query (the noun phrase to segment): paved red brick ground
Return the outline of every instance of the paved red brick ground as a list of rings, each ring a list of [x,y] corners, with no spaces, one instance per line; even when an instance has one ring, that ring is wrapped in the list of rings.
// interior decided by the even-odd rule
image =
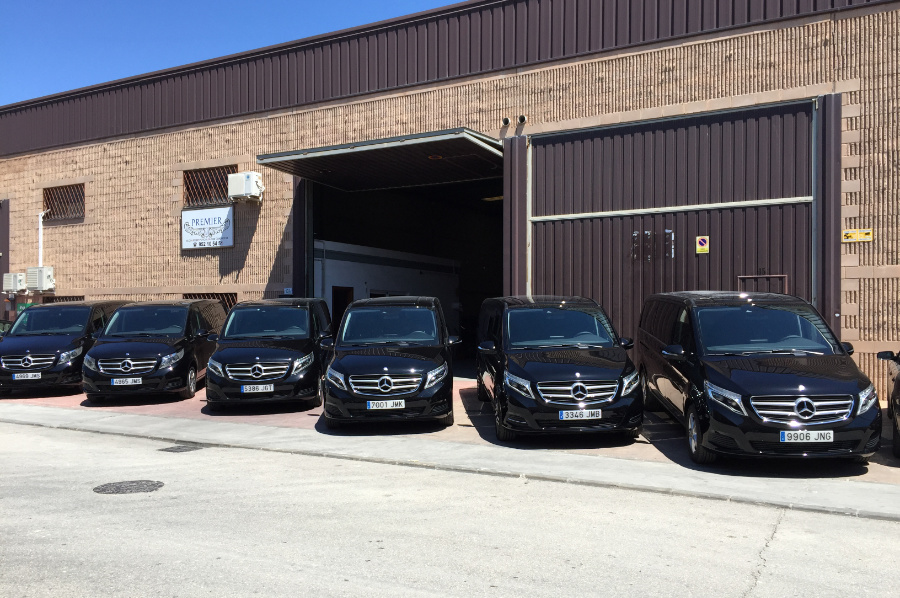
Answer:
[[[202,387],[194,398],[186,400],[161,396],[151,396],[116,399],[101,405],[90,403],[84,394],[49,393],[40,395],[21,393],[1,398],[0,403],[11,402],[74,409],[85,409],[178,418],[215,420],[256,425],[293,428],[314,429],[324,434],[353,435],[424,435],[439,442],[485,444],[496,443],[489,405],[479,402],[476,397],[474,379],[455,378],[455,425],[447,429],[428,423],[355,426],[338,432],[327,430],[319,420],[323,408],[304,405],[249,406],[213,412],[206,410],[205,391]],[[645,426],[645,438],[635,441],[616,435],[564,436],[521,439],[511,445],[522,450],[548,450],[650,461],[672,462],[691,467],[682,430],[662,413],[649,413]],[[720,465],[724,475],[737,475],[795,477],[801,480],[806,477],[846,478],[883,483],[900,484],[900,461],[890,456],[890,448],[886,444],[867,466],[838,461],[728,460]],[[890,442],[890,429],[885,427],[886,443]]]

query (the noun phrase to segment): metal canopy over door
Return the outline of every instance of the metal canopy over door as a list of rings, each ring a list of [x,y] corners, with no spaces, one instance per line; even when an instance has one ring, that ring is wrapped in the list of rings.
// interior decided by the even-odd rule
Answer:
[[[622,335],[633,335],[644,296],[657,292],[709,289],[785,292],[815,301],[824,276],[830,285],[840,274],[816,268],[815,246],[827,239],[814,231],[817,214],[814,162],[822,160],[814,100],[804,102],[545,136],[532,137],[531,235],[532,253],[527,275],[533,294],[573,294],[596,298],[606,307]],[[696,251],[700,236],[709,236],[708,254]]]

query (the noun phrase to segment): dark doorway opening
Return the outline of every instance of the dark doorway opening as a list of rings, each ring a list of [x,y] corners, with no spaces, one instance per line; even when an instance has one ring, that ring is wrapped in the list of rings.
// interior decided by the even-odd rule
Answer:
[[[339,324],[347,308],[354,299],[354,287],[348,287],[333,286],[331,290],[332,311],[332,317],[333,321]]]

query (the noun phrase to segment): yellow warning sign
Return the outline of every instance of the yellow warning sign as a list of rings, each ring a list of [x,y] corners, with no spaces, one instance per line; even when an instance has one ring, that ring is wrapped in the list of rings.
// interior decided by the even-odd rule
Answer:
[[[696,236],[696,254],[709,254],[709,236]]]
[[[844,229],[842,232],[842,242],[846,243],[859,242],[873,242],[873,229]]]

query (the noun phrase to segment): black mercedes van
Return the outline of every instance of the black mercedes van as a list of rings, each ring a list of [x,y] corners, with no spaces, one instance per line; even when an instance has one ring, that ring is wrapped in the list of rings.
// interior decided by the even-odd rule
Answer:
[[[83,386],[88,398],[95,402],[114,396],[153,393],[177,393],[183,398],[194,397],[198,381],[205,376],[207,362],[215,347],[210,335],[219,331],[225,318],[224,308],[219,301],[206,299],[154,301],[127,304],[116,310],[100,337],[84,358],[82,373]]]
[[[502,441],[512,440],[519,434],[546,434],[600,432],[624,432],[634,437],[640,434],[643,418],[643,404],[637,370],[625,352],[633,346],[631,339],[619,337],[601,306],[592,300],[581,297],[519,296],[488,299],[482,305],[479,317],[476,369],[478,397],[493,404],[496,437]]]
[[[457,337],[449,337],[439,300],[433,297],[385,297],[355,301],[346,309],[336,339],[325,339],[322,345],[333,352],[322,383],[325,425],[332,428],[353,422],[436,420],[448,426],[453,424],[453,379],[451,346],[458,342]]]
[[[648,408],[655,400],[686,427],[690,457],[697,463],[711,463],[718,454],[799,457],[850,457],[863,461],[879,449],[882,419],[874,386],[851,359],[853,348],[849,343],[841,343],[812,305],[797,297],[777,294],[699,291],[650,295],[641,311],[638,335],[640,373]]]
[[[7,393],[13,390],[42,388],[63,386],[80,387],[82,380],[81,370],[83,357],[94,343],[94,335],[101,331],[114,311],[126,302],[119,301],[81,301],[38,305],[27,308],[18,317],[10,329],[0,337],[0,392]]]
[[[208,408],[214,410],[220,406],[255,403],[294,401],[316,401],[318,397],[318,384],[321,377],[324,352],[319,343],[331,335],[331,322],[328,307],[324,299],[285,298],[243,302],[234,306],[229,313],[220,336],[211,335],[209,339],[217,341],[216,350],[208,361],[206,395]]]

